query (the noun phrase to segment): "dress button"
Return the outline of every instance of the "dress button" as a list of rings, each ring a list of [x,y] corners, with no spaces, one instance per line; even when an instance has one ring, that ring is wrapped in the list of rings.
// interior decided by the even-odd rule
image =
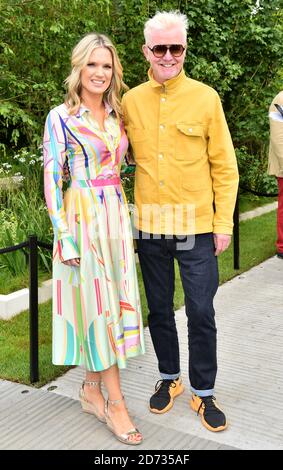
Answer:
[[[162,179],[159,183],[160,186],[163,186],[164,185],[164,181]]]
[[[189,132],[192,132],[193,131],[192,128],[189,128]]]
[[[162,129],[163,131],[165,126],[161,124],[160,127],[161,131]]]
[[[166,100],[166,98],[162,97],[161,100],[163,102],[167,101]]]
[[[163,154],[159,154],[159,159],[163,159]]]

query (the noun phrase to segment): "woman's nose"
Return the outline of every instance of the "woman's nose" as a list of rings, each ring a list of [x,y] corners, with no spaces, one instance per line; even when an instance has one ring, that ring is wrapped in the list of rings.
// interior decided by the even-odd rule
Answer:
[[[104,73],[103,67],[97,67],[95,70],[95,74],[97,77],[101,77],[105,74]]]

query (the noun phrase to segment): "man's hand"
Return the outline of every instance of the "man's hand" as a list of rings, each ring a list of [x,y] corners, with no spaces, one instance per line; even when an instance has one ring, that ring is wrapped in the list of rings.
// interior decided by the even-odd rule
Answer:
[[[223,252],[229,247],[231,240],[231,235],[219,234],[214,234],[215,255],[216,256],[217,256]]]
[[[70,266],[72,266],[79,267],[80,265],[80,258],[75,258],[73,259],[68,260],[64,261],[63,260],[63,264]]]

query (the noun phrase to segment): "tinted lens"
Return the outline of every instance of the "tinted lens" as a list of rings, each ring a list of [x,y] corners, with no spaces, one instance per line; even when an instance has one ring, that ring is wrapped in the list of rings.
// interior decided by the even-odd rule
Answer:
[[[182,45],[178,44],[173,44],[175,45],[170,45],[169,49],[171,54],[174,56],[181,56],[184,50],[184,47]]]
[[[165,45],[155,45],[152,49],[152,51],[155,56],[156,57],[160,58],[164,56],[167,52],[168,48],[172,56],[173,55],[177,57],[182,55],[184,48],[181,44],[174,44],[169,46]]]
[[[157,57],[162,57],[166,54],[167,50],[167,46],[165,45],[155,45],[152,50],[153,54]]]

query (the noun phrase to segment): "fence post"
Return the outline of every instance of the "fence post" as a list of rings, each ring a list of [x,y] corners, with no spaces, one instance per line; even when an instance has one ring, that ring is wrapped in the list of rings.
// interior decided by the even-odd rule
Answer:
[[[239,269],[240,265],[239,260],[239,194],[238,192],[234,211],[233,219],[234,219],[233,240],[234,260],[234,269]]]
[[[33,383],[39,381],[38,354],[38,263],[38,254],[37,235],[30,235],[29,238],[29,303],[30,325],[30,382]]]

